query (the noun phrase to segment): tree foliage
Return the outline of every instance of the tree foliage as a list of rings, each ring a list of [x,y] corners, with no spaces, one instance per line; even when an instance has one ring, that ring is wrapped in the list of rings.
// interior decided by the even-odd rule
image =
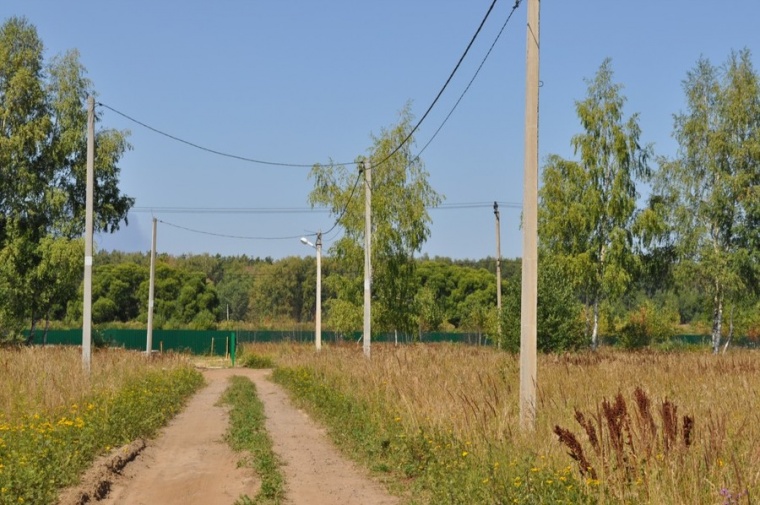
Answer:
[[[316,267],[313,259],[304,260],[296,257],[290,257],[274,263],[261,265],[253,278],[249,301],[249,314],[252,320],[266,323],[286,320],[299,321],[306,319],[313,310],[314,293],[316,284]],[[311,305],[306,300],[312,300]]]
[[[75,296],[81,280],[81,262],[83,255],[83,241],[63,238],[43,237],[38,244],[22,239],[16,239],[7,243],[0,251],[0,294],[3,298],[0,304],[0,327],[5,331],[4,338],[18,338],[20,329],[31,319],[29,341],[34,341],[37,322],[41,320],[61,319],[65,313],[67,301]],[[23,316],[30,318],[24,320]]]
[[[412,154],[413,140],[410,136],[412,117],[408,106],[401,111],[399,123],[375,137],[367,157],[371,164],[372,198],[372,263],[373,327],[387,330],[399,329],[410,333],[415,330],[417,317],[414,312],[416,291],[414,283],[414,254],[419,252],[430,233],[428,208],[438,205],[442,199],[427,182],[428,175],[421,160]],[[331,253],[343,263],[345,269],[354,273],[363,271],[364,224],[365,220],[362,174],[343,165],[318,165],[314,166],[310,174],[315,184],[308,198],[312,206],[320,205],[327,206],[344,231],[344,235],[331,248]],[[361,294],[361,278],[344,276],[344,280],[335,282],[336,295],[342,299],[341,310],[362,305]],[[363,161],[364,157],[358,157],[357,162]]]
[[[686,276],[699,281],[700,286],[712,299],[712,340],[714,352],[719,351],[726,300],[736,302],[751,289],[757,289],[758,250],[760,233],[758,208],[760,199],[760,80],[752,65],[749,50],[732,53],[723,67],[719,69],[702,57],[683,82],[687,109],[675,116],[673,136],[679,143],[678,155],[672,159],[662,158],[655,190],[668,204],[671,210],[667,215],[669,238],[676,247],[682,263],[680,267]]]
[[[581,305],[577,298],[572,283],[560,265],[547,256],[542,254],[539,260],[538,278],[537,347],[541,352],[559,352],[576,350],[586,346],[581,317]],[[516,281],[508,284],[503,297],[502,331],[503,347],[510,352],[518,352],[520,348],[521,322],[521,278]]]
[[[603,300],[620,296],[632,282],[635,257],[632,234],[637,200],[636,180],[649,177],[648,159],[651,149],[640,144],[641,132],[636,114],[624,119],[625,98],[621,93],[622,85],[614,83],[610,59],[604,61],[594,78],[588,82],[588,96],[582,101],[576,102],[576,110],[584,132],[574,136],[571,142],[579,161],[565,160],[556,155],[550,156],[543,172],[543,184],[540,192],[539,233],[542,247],[567,272],[587,305],[592,308],[591,341],[594,347],[598,344],[599,308]]]
[[[49,250],[48,237],[72,238],[80,236],[84,227],[86,155],[86,97],[93,94],[92,84],[86,77],[77,52],[72,50],[45,63],[43,57],[44,46],[35,29],[26,19],[13,17],[0,26],[0,249],[13,266],[2,270],[8,275],[0,283],[14,293],[1,293],[3,318],[1,331],[7,335],[16,332],[25,319],[34,326],[39,315],[48,313],[54,307],[38,307],[46,298],[44,288],[35,278]],[[119,169],[116,164],[128,146],[125,132],[100,128],[96,134],[95,196],[95,226],[97,230],[115,231],[133,204],[133,199],[121,194],[118,188]]]

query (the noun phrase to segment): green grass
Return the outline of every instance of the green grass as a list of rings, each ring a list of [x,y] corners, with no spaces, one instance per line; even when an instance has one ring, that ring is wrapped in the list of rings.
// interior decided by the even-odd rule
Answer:
[[[230,385],[222,397],[222,402],[231,406],[230,419],[230,426],[226,436],[229,444],[236,451],[245,451],[249,453],[249,457],[245,458],[242,463],[253,468],[261,478],[261,488],[255,499],[245,496],[241,497],[237,503],[241,505],[255,504],[259,505],[280,504],[284,499],[284,479],[279,469],[279,462],[273,451],[271,439],[266,431],[264,409],[263,405],[258,397],[255,385],[247,378],[233,375],[230,379]]]

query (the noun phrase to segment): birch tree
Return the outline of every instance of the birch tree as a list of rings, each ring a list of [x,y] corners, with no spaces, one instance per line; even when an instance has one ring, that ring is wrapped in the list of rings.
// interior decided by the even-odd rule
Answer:
[[[723,67],[715,67],[705,58],[700,59],[683,82],[687,108],[674,116],[674,137],[679,143],[678,153],[673,159],[661,158],[655,189],[669,204],[672,209],[669,220],[681,262],[681,274],[693,279],[712,298],[712,348],[716,354],[719,350],[724,321],[724,312],[727,302],[735,302],[752,288],[756,289],[759,238],[758,203],[760,199],[760,83],[748,50],[732,53]]]
[[[75,50],[56,57],[46,64],[43,57],[44,46],[34,26],[23,18],[12,17],[0,26],[0,251],[6,263],[3,269],[11,278],[0,278],[0,290],[13,285],[14,301],[0,293],[0,337],[14,337],[26,319],[34,327],[37,316],[48,313],[48,308],[38,307],[35,313],[32,309],[44,295],[34,288],[34,275],[47,253],[41,245],[46,237],[77,238],[84,230],[86,181],[86,97],[95,93]],[[97,230],[112,231],[117,230],[135,200],[120,193],[118,160],[128,147],[125,132],[99,128],[96,134],[95,183],[95,226]]]
[[[620,296],[631,282],[634,261],[632,231],[637,199],[636,181],[650,176],[648,161],[651,149],[640,144],[641,131],[636,114],[624,119],[625,97],[621,94],[622,86],[613,82],[612,62],[608,59],[603,62],[594,78],[588,82],[588,93],[585,99],[576,103],[576,110],[584,132],[573,136],[571,143],[579,160],[567,160],[555,155],[549,157],[543,171],[540,194],[539,231],[542,247],[572,278],[586,305],[587,328],[593,349],[598,346],[600,304],[604,299]]]
[[[368,155],[372,172],[372,261],[373,317],[379,328],[387,331],[400,330],[412,333],[418,324],[414,309],[417,291],[414,256],[430,235],[430,217],[427,209],[441,203],[441,196],[428,184],[428,174],[421,159],[412,152],[414,141],[410,139],[399,148],[412,130],[412,117],[408,106],[401,111],[399,122],[374,138]],[[364,214],[363,182],[357,168],[334,164],[324,165],[316,164],[309,175],[316,184],[309,196],[309,204],[327,206],[344,231],[344,236],[331,247],[330,253],[342,262],[344,270],[357,273],[362,271],[364,230]],[[328,287],[344,299],[340,305],[328,304],[328,308],[340,306],[345,312],[348,304],[356,308],[361,307],[361,278],[357,276],[343,276],[335,272],[327,281]]]

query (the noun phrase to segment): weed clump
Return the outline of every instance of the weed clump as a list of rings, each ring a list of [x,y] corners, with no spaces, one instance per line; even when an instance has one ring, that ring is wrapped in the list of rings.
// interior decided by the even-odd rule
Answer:
[[[243,367],[255,369],[266,369],[275,367],[275,362],[273,358],[269,356],[250,352],[246,352],[240,360],[240,363]]]
[[[652,401],[642,388],[637,387],[634,392],[634,412],[630,411],[622,393],[618,393],[613,400],[603,399],[594,414],[587,416],[579,410],[575,409],[575,420],[582,427],[591,450],[591,461],[576,434],[555,424],[554,431],[560,443],[568,449],[569,456],[576,461],[580,475],[588,480],[604,479],[611,488],[620,491],[633,484],[643,484],[653,472],[653,468],[669,463],[673,458],[678,459],[691,447],[694,427],[694,418],[685,414],[679,421],[676,404],[667,399],[663,400],[658,410],[659,424],[655,419],[652,409]]]

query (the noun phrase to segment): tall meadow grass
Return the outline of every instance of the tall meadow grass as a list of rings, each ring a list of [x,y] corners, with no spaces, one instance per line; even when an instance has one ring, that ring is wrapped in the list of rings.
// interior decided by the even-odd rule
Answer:
[[[526,433],[519,429],[519,358],[493,349],[452,345],[374,346],[371,360],[365,359],[360,348],[329,346],[320,353],[298,346],[252,346],[246,350],[271,357],[279,364],[275,376],[329,425],[336,441],[371,466],[413,490],[408,496],[411,503],[656,503],[661,504],[750,503],[760,492],[760,353],[736,350],[720,357],[700,352],[669,353],[604,351],[539,357],[536,431]]]

